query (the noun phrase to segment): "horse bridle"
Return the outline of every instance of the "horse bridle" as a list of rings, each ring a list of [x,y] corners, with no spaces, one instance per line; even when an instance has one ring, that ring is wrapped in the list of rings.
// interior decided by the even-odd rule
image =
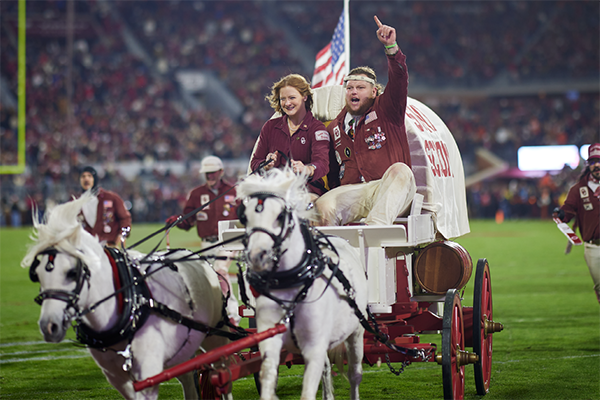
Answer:
[[[277,220],[281,229],[277,235],[264,228],[259,227],[255,227],[246,232],[242,240],[245,248],[246,257],[248,260],[248,252],[247,247],[249,239],[252,235],[258,232],[267,234],[273,241],[273,254],[274,270],[277,269],[279,261],[285,251],[282,251],[282,244],[291,234],[295,226],[291,208],[288,204],[285,199],[272,193],[264,192],[259,192],[248,196],[249,199],[256,198],[258,201],[255,207],[255,213],[261,213],[264,209],[264,203],[266,199],[272,198],[281,200],[284,206],[280,214],[278,215]],[[246,226],[247,222],[247,218],[245,214],[246,207],[243,201],[237,209],[237,214],[241,224]]]
[[[83,286],[87,282],[89,287],[90,272],[88,266],[82,262],[81,258],[77,258],[77,264],[75,268],[75,276],[76,286],[73,291],[69,291],[54,289],[43,290],[34,300],[37,304],[42,305],[43,301],[47,299],[56,299],[67,303],[66,309],[72,308],[78,313],[77,302]],[[50,272],[55,268],[54,263],[56,256],[59,251],[51,247],[37,254],[29,270],[29,274],[31,282],[39,282],[39,278],[37,274],[36,270],[40,263],[40,256],[44,255],[48,255],[48,262],[45,267],[46,271]]]
[[[315,234],[321,238],[316,238],[306,220],[300,220],[299,224],[306,249],[299,263],[293,268],[283,271],[277,271],[281,256],[286,250],[282,251],[282,244],[289,236],[297,224],[293,217],[291,208],[283,198],[272,193],[258,192],[247,197],[250,198],[257,198],[258,202],[255,208],[255,212],[260,213],[264,208],[264,201],[268,198],[276,198],[284,202],[284,208],[277,218],[282,231],[277,235],[263,228],[253,228],[246,232],[243,241],[246,251],[245,255],[248,263],[248,241],[250,236],[258,231],[270,236],[273,241],[273,268],[267,271],[257,272],[250,269],[247,273],[247,278],[253,289],[278,303],[291,314],[296,304],[303,301],[314,281],[323,274],[325,267],[329,264],[333,271],[337,270],[338,264],[322,252],[321,246],[327,247],[337,255],[337,251],[325,236],[319,233]],[[294,301],[286,301],[273,296],[270,291],[276,289],[286,289],[295,287],[301,287]],[[245,213],[245,206],[243,202],[238,208],[238,217],[243,225],[247,224]]]

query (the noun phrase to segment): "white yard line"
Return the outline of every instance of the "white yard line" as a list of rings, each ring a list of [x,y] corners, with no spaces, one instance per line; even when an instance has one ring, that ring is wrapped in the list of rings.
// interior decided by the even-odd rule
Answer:
[[[47,342],[43,341],[32,341],[30,342],[16,342],[6,343],[0,344],[0,348],[16,346],[39,345],[37,344],[47,344]]]
[[[79,348],[63,348],[61,349],[53,349],[29,351],[20,351],[9,353],[1,353],[0,357],[19,355],[27,355],[63,352],[75,352],[80,354],[76,355],[50,356],[19,358],[1,359],[0,364],[40,361],[49,361],[61,359],[73,359],[86,357],[90,356],[87,350]],[[523,359],[519,360],[493,361],[493,364],[501,364],[525,362],[532,362],[548,360],[568,359],[572,359],[596,357],[600,357],[600,353],[596,354],[578,355],[547,358]],[[0,348],[16,346],[29,346],[43,344],[51,345],[43,341],[37,341],[35,342],[19,342],[0,344]],[[436,367],[436,363],[413,363],[409,368],[414,368],[419,364],[423,367],[417,369],[432,367]],[[388,369],[382,367],[381,370],[372,370],[364,371],[365,374],[370,373],[388,372]],[[282,379],[284,376],[280,376]]]
[[[63,359],[77,359],[86,357],[90,357],[89,353],[86,352],[85,354],[77,355],[53,356],[38,357],[24,358],[16,358],[4,360],[0,360],[0,364],[15,363],[28,362],[49,361],[53,361]]]
[[[87,353],[87,350],[83,349],[63,348],[59,348],[61,349],[45,349],[34,351],[20,351],[8,353],[0,353],[0,357],[14,356],[19,355],[45,354],[46,353],[68,352],[72,352],[74,351],[79,352],[83,352]]]

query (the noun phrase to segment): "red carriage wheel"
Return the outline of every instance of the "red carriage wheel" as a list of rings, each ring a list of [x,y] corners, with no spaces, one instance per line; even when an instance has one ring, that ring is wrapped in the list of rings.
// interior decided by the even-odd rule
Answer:
[[[444,398],[455,400],[464,398],[464,386],[465,382],[464,364],[466,364],[463,359],[466,354],[464,350],[464,325],[461,301],[457,289],[449,289],[446,295],[443,318],[442,347],[442,366]]]
[[[493,314],[491,284],[489,265],[486,259],[479,259],[477,264],[474,285],[473,320],[473,352],[479,356],[479,361],[474,364],[475,380],[478,395],[484,395],[489,391],[491,374],[492,358],[492,341],[493,333],[502,330],[502,324],[493,322]]]

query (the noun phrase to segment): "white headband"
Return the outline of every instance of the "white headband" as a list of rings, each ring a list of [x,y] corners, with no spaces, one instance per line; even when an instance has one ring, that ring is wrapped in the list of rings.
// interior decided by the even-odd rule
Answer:
[[[356,80],[365,81],[373,85],[376,85],[376,82],[372,79],[366,76],[362,75],[349,75],[344,78],[344,82],[345,84],[350,80]]]

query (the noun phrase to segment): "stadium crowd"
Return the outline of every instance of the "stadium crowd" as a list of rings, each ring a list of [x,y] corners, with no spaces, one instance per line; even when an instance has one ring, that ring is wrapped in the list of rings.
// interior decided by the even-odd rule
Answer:
[[[2,211],[0,224],[15,225],[29,222],[31,209],[36,203],[40,210],[79,192],[77,176],[82,165],[93,164],[104,166],[103,187],[118,192],[131,208],[134,222],[162,221],[182,208],[189,190],[202,182],[196,170],[180,176],[171,171],[152,168],[153,162],[172,160],[189,164],[211,153],[225,159],[248,159],[257,135],[272,111],[264,98],[273,82],[290,71],[312,76],[300,58],[311,57],[330,40],[341,9],[341,2],[310,2],[310,8],[297,1],[280,2],[276,8],[267,2],[158,1],[136,2],[76,1],[72,58],[65,35],[67,0],[27,2],[27,18],[36,22],[27,32],[27,66],[26,95],[27,173],[19,175],[0,175]],[[407,54],[411,84],[442,89],[489,87],[540,82],[567,82],[577,78],[598,79],[598,36],[584,33],[599,30],[597,1],[554,1],[538,2],[504,1],[470,2],[448,1],[443,8],[427,1],[376,2],[351,2],[352,65],[371,65],[379,72],[386,68],[371,62],[382,49],[362,42],[374,32],[372,14],[395,23],[403,52]],[[519,95],[428,97],[421,98],[447,123],[460,148],[467,176],[476,169],[475,149],[483,147],[516,166],[516,150],[523,145],[590,143],[598,138],[600,102],[597,89],[589,92],[543,93],[536,91]],[[557,204],[578,171],[566,171],[544,180],[498,180],[475,185],[468,190],[471,217],[493,217],[499,208],[507,218],[544,217],[546,203]],[[181,69],[212,70],[243,106],[244,111],[238,120],[215,109],[186,107],[174,74]],[[8,92],[17,97],[17,1],[1,1],[0,6],[0,72]],[[17,121],[15,108],[3,103],[0,107],[0,165],[17,163]],[[128,180],[111,165],[134,160],[143,162],[145,167],[137,178]],[[290,33],[314,52],[303,55],[284,39]],[[126,38],[128,31],[148,57],[137,55]],[[227,177],[234,182],[243,171],[232,169]]]
[[[411,82],[442,88],[447,86],[474,87],[488,84],[507,75],[511,82],[524,82],[534,80],[579,78],[587,76],[597,77],[599,36],[589,33],[598,31],[598,5],[591,1],[545,1],[539,2],[517,1],[445,1],[442,7],[439,2],[425,1],[381,2],[351,1],[350,5],[352,60],[353,65],[371,65],[378,71],[385,71],[385,64],[377,57],[379,49],[367,40],[373,28],[370,16],[376,14],[383,20],[393,21],[397,25],[403,52],[407,55]],[[299,31],[304,42],[328,43],[339,14],[331,11],[331,2],[316,2],[309,7],[299,7],[296,1],[282,4],[287,24],[311,28]]]

